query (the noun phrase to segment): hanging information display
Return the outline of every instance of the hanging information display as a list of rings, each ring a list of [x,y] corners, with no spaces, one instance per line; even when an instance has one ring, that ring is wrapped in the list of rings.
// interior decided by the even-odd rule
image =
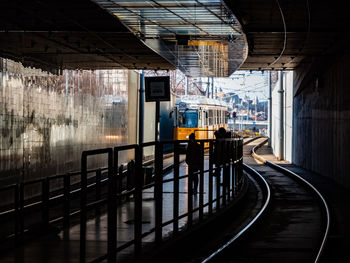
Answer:
[[[163,76],[159,77],[145,77],[145,101],[147,102],[162,101],[170,101],[170,77],[168,76]]]

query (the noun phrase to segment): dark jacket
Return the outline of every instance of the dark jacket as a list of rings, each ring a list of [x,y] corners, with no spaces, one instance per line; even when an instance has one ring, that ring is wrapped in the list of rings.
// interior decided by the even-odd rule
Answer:
[[[186,154],[186,162],[189,166],[193,166],[193,168],[197,168],[197,171],[202,164],[201,153],[201,148],[199,144],[197,142],[190,140],[187,147]]]

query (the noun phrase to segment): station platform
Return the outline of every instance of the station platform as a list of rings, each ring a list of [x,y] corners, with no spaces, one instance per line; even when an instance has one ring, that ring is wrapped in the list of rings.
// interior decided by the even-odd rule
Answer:
[[[264,145],[256,152],[271,162],[275,162],[295,172],[309,181],[323,194],[331,210],[331,226],[330,233],[324,254],[324,262],[341,262],[347,255],[347,250],[350,245],[350,227],[346,224],[350,219],[350,209],[348,205],[350,201],[350,192],[338,185],[328,178],[323,177],[284,161],[278,161],[272,153],[271,148]],[[8,263],[57,262],[79,262],[80,224],[72,224],[72,226],[57,233],[49,233],[40,237],[29,240],[15,249],[4,252],[0,255],[0,262]],[[105,254],[107,250],[107,215],[102,212],[100,215],[91,217],[87,223],[87,253],[86,261],[89,262]],[[129,201],[123,203],[117,210],[117,225],[118,247],[133,239],[134,231],[134,202],[132,197]],[[151,188],[143,191],[142,226],[142,232],[148,231],[155,226],[154,212],[155,207],[154,190]],[[163,194],[163,221],[171,220],[173,213],[173,182],[164,183]],[[187,178],[180,179],[179,204],[179,214],[187,212]],[[117,254],[117,262],[128,262],[133,260],[134,247],[132,245]],[[251,166],[262,166],[262,164],[250,157],[249,151],[256,142],[251,142],[244,147],[244,162]],[[142,239],[142,245],[145,249],[156,239],[153,233]],[[164,239],[172,233],[172,223],[163,228]],[[187,225],[187,217],[179,219],[179,230]],[[187,166],[183,161],[180,166],[180,175],[187,173]],[[199,200],[197,195],[193,195],[193,207],[198,207]],[[164,161],[164,168],[174,161],[170,158]],[[165,175],[163,179],[171,179],[173,175],[171,171]],[[208,185],[208,177],[204,176],[204,184]],[[216,198],[216,188],[214,179],[214,190],[213,197]],[[208,198],[208,194],[204,192],[204,203]],[[206,157],[204,166],[208,167],[208,158]],[[194,219],[198,216],[198,212],[194,212]],[[184,155],[179,158],[184,161]],[[206,207],[204,213],[208,212]]]
[[[51,262],[55,263],[62,262],[68,263],[79,262],[80,232],[80,224],[74,224],[69,229],[65,229],[57,233],[50,233],[26,242],[22,245],[11,251],[0,254],[0,262],[4,263],[17,262],[29,263],[36,262]],[[107,253],[107,214],[102,213],[99,215],[95,215],[87,221],[87,232],[86,243],[87,249],[86,258],[86,262],[90,262]],[[132,196],[129,201],[124,202],[117,208],[117,227],[118,247],[124,245],[134,239],[134,201]],[[154,189],[153,187],[143,191],[142,224],[142,233],[146,232],[155,226],[155,221],[154,212],[155,208]],[[163,223],[173,218],[173,182],[168,182],[163,185]],[[179,189],[179,215],[187,213],[187,197],[188,193],[187,184],[187,177],[180,180]],[[132,245],[117,253],[117,262],[127,262],[133,259],[134,246]],[[142,239],[142,246],[145,247],[155,241],[154,232]],[[163,227],[163,238],[166,239],[169,234],[173,231],[172,224]],[[180,167],[180,175],[187,174],[188,167],[185,162],[181,162]],[[199,206],[199,195],[193,194],[193,209]],[[187,217],[179,219],[179,230],[187,225]],[[164,160],[163,166],[166,167],[171,165],[173,161],[172,157]],[[174,177],[171,171],[164,176],[164,180]],[[216,188],[214,179],[213,186],[213,198],[216,198]],[[203,192],[204,202],[208,202],[208,197],[207,192]],[[208,182],[208,176],[204,176],[204,190]],[[205,169],[208,169],[208,156],[205,156]],[[198,216],[198,211],[193,213],[194,222]],[[185,161],[185,156],[180,154],[180,161]],[[204,207],[204,213],[208,212],[208,207]]]

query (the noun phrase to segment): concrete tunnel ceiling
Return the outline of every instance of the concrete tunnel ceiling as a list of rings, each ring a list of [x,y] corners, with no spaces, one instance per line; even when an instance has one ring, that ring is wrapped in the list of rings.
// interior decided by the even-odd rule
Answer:
[[[240,68],[244,70],[291,70],[301,65],[310,63],[314,58],[331,56],[332,57],[341,50],[348,50],[349,36],[349,17],[347,9],[344,5],[344,1],[338,0],[328,1],[330,0],[225,0],[226,5],[231,9],[241,22],[243,29],[247,36],[249,48],[248,58]]]
[[[29,1],[12,0],[10,1],[0,1],[0,8],[1,12],[0,19],[0,57],[9,58],[22,63],[25,66],[35,67],[55,73],[62,69],[172,69],[176,69],[172,64],[139,41],[119,20],[89,0]]]
[[[90,0],[30,1],[13,0],[0,2],[2,13],[0,17],[0,57],[10,58],[16,61],[22,62],[25,66],[33,66],[53,72],[62,69],[175,69],[174,65],[147,46],[116,17]],[[347,11],[341,0],[277,0],[225,0],[226,5],[237,18],[242,26],[248,42],[248,56],[239,69],[260,70],[293,69],[304,63],[308,63],[316,57],[333,56],[339,50],[347,50],[349,37]],[[189,41],[179,35],[177,41]],[[177,1],[167,1],[172,4]],[[192,3],[199,1],[188,1]]]
[[[185,75],[195,77],[205,76],[208,77],[228,77],[237,69],[242,65],[247,56],[248,48],[245,34],[243,32],[240,24],[237,19],[221,0],[179,0],[175,1],[159,0],[140,1],[134,0],[92,0],[110,13],[114,15],[124,24],[142,41],[149,47],[169,61],[182,71]]]

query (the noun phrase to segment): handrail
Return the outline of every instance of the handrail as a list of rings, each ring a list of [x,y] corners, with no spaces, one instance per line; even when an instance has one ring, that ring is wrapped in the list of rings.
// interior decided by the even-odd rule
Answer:
[[[195,207],[184,214],[180,214],[175,208],[173,219],[162,223],[161,216],[161,201],[162,185],[169,182],[173,182],[174,188],[174,197],[179,190],[176,185],[185,178],[189,178],[188,183],[193,182],[188,174],[175,176],[179,169],[179,144],[189,140],[144,143],[140,145],[125,145],[112,148],[99,149],[83,152],[82,157],[82,171],[60,175],[56,175],[19,184],[14,184],[5,188],[10,190],[14,189],[15,199],[19,197],[14,206],[7,211],[0,213],[0,216],[9,216],[13,213],[17,219],[13,221],[16,231],[9,236],[20,240],[27,230],[23,228],[24,213],[27,208],[41,205],[42,223],[49,224],[63,222],[63,227],[69,227],[71,216],[79,215],[82,222],[81,241],[81,260],[85,257],[85,240],[87,212],[93,209],[98,209],[102,205],[108,204],[108,210],[118,209],[115,205],[120,200],[133,195],[140,208],[142,191],[151,187],[155,187],[155,192],[158,209],[158,222],[155,227],[157,242],[162,243],[161,229],[167,224],[174,224],[174,235],[178,230],[178,223],[181,218],[187,217],[191,223],[194,211],[199,211],[199,223],[203,220],[204,207],[208,207],[209,214],[224,208],[236,195],[241,183],[242,153],[243,139],[234,138],[222,140],[196,140],[202,147],[202,155],[204,159],[204,143],[209,143],[209,169],[203,167],[197,173],[200,182],[199,189],[203,191],[204,183],[204,176],[209,177],[211,182],[215,179],[218,186],[221,179],[228,176],[228,181],[223,180],[224,186],[219,186],[219,195],[215,198],[212,183],[206,191],[209,196],[209,201],[204,204],[203,195],[199,193],[199,207]],[[164,144],[174,144],[173,158],[174,162],[174,178],[163,179],[163,155],[156,155],[154,160],[156,170],[155,175],[156,181],[145,185],[140,180],[140,175],[136,179],[136,184],[131,188],[120,191],[115,187],[120,185],[119,181],[123,172],[117,166],[118,162],[116,153],[133,149],[135,150],[135,167],[137,174],[141,173],[141,161],[140,154],[143,147],[155,146],[159,154]],[[108,154],[110,161],[109,166],[87,170],[87,155]],[[24,198],[24,185],[41,184],[43,194],[37,198],[34,203],[29,204]],[[214,166],[213,148],[216,143],[220,144],[229,155],[224,164]],[[109,235],[109,255],[103,258],[113,259],[115,254],[120,248],[115,246],[116,239]],[[55,205],[63,202],[63,214],[57,214],[53,219],[49,217],[50,206]],[[54,196],[50,190],[50,180],[58,180],[64,180],[64,188],[57,189]],[[81,209],[74,210],[70,207],[72,198],[78,196],[80,193]],[[133,244],[137,241],[139,251],[135,251],[137,256],[141,251],[140,241],[144,235],[138,228]],[[96,200],[88,203],[86,197],[89,190],[91,195],[94,188],[96,195]],[[101,197],[101,183],[108,187],[108,198]],[[74,186],[70,181],[71,176],[81,175],[80,180]],[[101,173],[109,170],[108,177],[101,177]],[[110,218],[109,225],[114,225],[117,219]],[[214,176],[215,170],[224,172],[219,176]],[[96,173],[94,177],[89,177],[89,182],[87,174]],[[179,205],[178,200],[174,199],[174,207]],[[138,227],[141,227],[141,220],[137,221]],[[128,171],[125,178],[130,176]],[[190,199],[193,195],[188,193]],[[137,218],[142,218],[139,213]]]
[[[213,168],[213,151],[209,157],[209,169],[204,169],[204,161],[200,170],[196,173],[199,177],[199,206],[192,208],[192,176],[188,175],[178,175],[179,165],[175,163],[178,162],[179,153],[178,148],[181,141],[151,142],[142,144],[138,146],[134,146],[135,162],[134,166],[137,171],[140,171],[140,159],[139,155],[142,147],[156,146],[155,167],[155,182],[140,187],[140,177],[135,177],[135,187],[115,196],[117,199],[123,196],[133,194],[135,205],[134,239],[121,246],[124,248],[133,244],[135,256],[140,256],[142,247],[141,244],[141,238],[153,232],[155,233],[155,242],[159,244],[163,242],[162,231],[163,227],[170,224],[174,224],[174,234],[178,231],[177,227],[180,218],[187,217],[187,228],[191,228],[193,221],[193,213],[198,210],[200,223],[203,219],[203,207],[209,207],[209,210],[213,211],[212,206],[216,204],[215,212],[226,207],[227,203],[234,197],[238,188],[238,184],[242,183],[240,173],[242,166],[242,148],[243,144],[242,140],[237,139],[227,140],[198,140],[202,150],[201,154],[204,156],[204,143],[209,142],[211,150],[215,142],[222,144],[222,150],[226,149],[226,154],[229,153],[228,157],[220,159],[228,161]],[[140,198],[142,191],[150,187],[154,187],[155,207],[155,226],[146,233],[141,233],[141,220],[142,198]],[[173,182],[174,190],[173,206],[174,208],[174,218],[165,222],[162,221],[162,204],[163,200],[162,195],[162,185],[169,182]],[[163,179],[162,168],[163,164],[162,153],[162,146],[169,143],[174,144],[174,178],[167,179]],[[178,190],[178,181],[184,178],[189,178],[188,183],[188,212],[180,215],[177,208],[179,203],[175,194]],[[223,170],[223,174],[216,176],[217,183],[219,191],[216,198],[209,197],[209,202],[203,203],[204,183],[204,174],[210,178],[209,181],[214,180],[214,170]],[[108,251],[107,255],[97,258],[92,262],[98,262],[107,258],[109,262],[115,262],[116,258],[116,253],[121,250],[121,247],[116,247],[116,238],[108,242]],[[115,228],[116,221],[108,222],[108,232],[116,233]],[[123,150],[131,149],[128,147],[114,147],[115,156]],[[220,190],[220,178],[228,178],[223,180],[224,186]],[[207,193],[213,194],[209,183]],[[115,211],[108,209],[108,214],[112,213],[115,214]],[[108,181],[109,186],[113,181]],[[229,188],[227,192],[224,188]],[[111,196],[107,197],[110,201]],[[117,159],[113,160],[117,163]],[[232,175],[232,179],[228,180]]]

